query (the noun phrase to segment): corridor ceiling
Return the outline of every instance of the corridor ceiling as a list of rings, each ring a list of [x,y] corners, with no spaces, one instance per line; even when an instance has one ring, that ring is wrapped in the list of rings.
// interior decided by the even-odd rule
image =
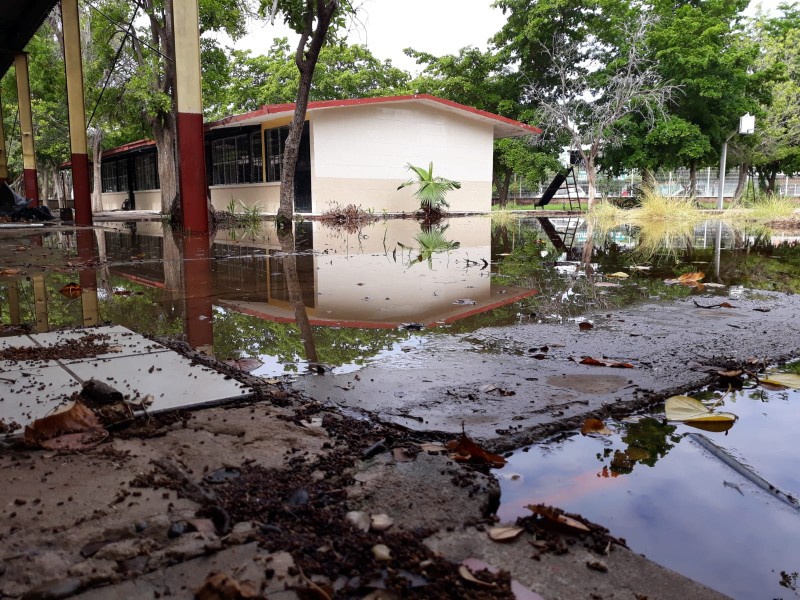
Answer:
[[[4,75],[14,63],[14,56],[23,49],[36,32],[54,6],[58,3],[58,0],[1,0],[0,5],[0,78]]]

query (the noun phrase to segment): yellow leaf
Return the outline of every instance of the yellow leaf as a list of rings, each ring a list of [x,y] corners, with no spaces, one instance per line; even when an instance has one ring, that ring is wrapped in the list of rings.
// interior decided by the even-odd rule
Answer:
[[[698,281],[704,278],[704,273],[700,272],[694,272],[690,273],[686,273],[681,275],[676,280],[681,283],[694,282]]]
[[[630,276],[626,273],[622,272],[617,272],[609,274],[608,273],[607,277],[616,278],[620,278],[622,279],[627,278]]]
[[[760,382],[794,389],[800,389],[800,375],[788,373],[770,373],[764,378],[760,379]]]
[[[690,422],[729,421],[735,421],[738,417],[731,413],[722,412],[718,413],[713,412],[699,401],[693,398],[686,396],[674,396],[667,399],[665,403],[666,418],[671,421]]]

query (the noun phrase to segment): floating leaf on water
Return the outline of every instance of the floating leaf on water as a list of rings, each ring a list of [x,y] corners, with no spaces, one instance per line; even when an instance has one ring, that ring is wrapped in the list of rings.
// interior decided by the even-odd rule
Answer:
[[[484,450],[463,432],[461,437],[458,441],[453,440],[447,443],[447,448],[453,452],[451,456],[453,460],[460,462],[469,462],[483,464],[488,464],[494,467],[501,468],[507,463],[505,457],[490,453]]]
[[[201,587],[196,590],[194,598],[198,600],[210,600],[231,599],[241,600],[256,599],[262,597],[254,586],[249,581],[240,582],[226,574],[221,572],[212,572],[208,576]]]
[[[15,275],[22,273],[22,269],[18,268],[4,268],[0,269],[0,276],[4,276]]]
[[[651,268],[650,266],[638,265],[634,266],[628,267],[635,270],[650,270]]]
[[[739,369],[733,369],[735,370],[721,371],[716,371],[717,375],[724,377],[733,378],[738,377],[743,374],[743,370]]]
[[[692,421],[684,423],[688,426],[709,432],[720,433],[724,432],[732,428],[734,424],[734,421]]]
[[[525,506],[535,514],[539,515],[549,520],[583,532],[591,532],[590,528],[582,522],[568,516],[550,507],[541,504],[537,505],[531,505]]]
[[[489,582],[483,581],[479,579],[470,571],[468,567],[464,565],[459,565],[459,573],[462,578],[474,584],[484,587],[491,588],[496,587],[496,584],[493,582]]]
[[[251,372],[265,364],[262,361],[256,358],[242,358],[240,359],[236,359],[224,360],[223,362],[228,365],[239,369],[245,372]]]
[[[594,285],[596,287],[622,287],[622,285],[618,283],[608,282],[595,282]]]
[[[82,289],[81,286],[75,283],[68,283],[59,290],[62,295],[70,299],[75,299],[80,297]]]
[[[585,420],[581,429],[581,433],[584,435],[591,433],[595,433],[603,435],[610,435],[614,433],[607,428],[602,420],[594,418],[589,418]]]
[[[738,417],[731,413],[721,412],[717,413],[712,411],[699,401],[688,396],[679,395],[668,398],[665,403],[666,418],[671,421],[688,422],[701,422],[726,421],[731,422],[735,421]]]
[[[499,542],[511,541],[519,537],[524,530],[522,528],[514,527],[495,527],[488,530],[488,535],[491,540]]]
[[[650,458],[650,453],[643,449],[635,447],[628,447],[624,452],[625,456],[629,459],[635,461],[641,461]]]
[[[707,282],[703,284],[706,285],[704,286],[711,288],[721,288],[728,287],[724,284],[722,284],[710,282]]]
[[[497,389],[498,388],[494,385],[490,384],[485,384],[479,388],[482,393],[486,393],[491,392]]]
[[[625,279],[623,278],[627,278],[630,276],[626,273],[622,272],[617,272],[609,274],[606,275],[607,277]]]
[[[775,386],[780,386],[784,388],[800,389],[800,375],[788,373],[768,373],[764,378],[760,379],[760,384],[771,384]]]
[[[369,531],[371,523],[369,515],[367,513],[360,511],[351,511],[346,514],[346,519],[350,522],[357,528],[365,532]]]
[[[581,331],[585,331],[590,330],[594,328],[594,326],[592,323],[585,321],[579,323],[579,328]]]

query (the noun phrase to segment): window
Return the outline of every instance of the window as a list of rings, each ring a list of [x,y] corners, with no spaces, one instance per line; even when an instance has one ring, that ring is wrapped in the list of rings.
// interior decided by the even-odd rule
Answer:
[[[136,156],[134,164],[135,178],[135,190],[154,190],[159,188],[159,183],[157,167],[157,154],[145,154]]]
[[[128,182],[127,159],[122,159],[117,161],[116,160],[117,182],[117,191],[128,191]]]
[[[211,141],[211,185],[224,185],[261,182],[263,161],[260,140],[260,131],[253,132]]]
[[[103,162],[101,166],[102,192],[114,192],[118,191],[118,187],[116,166],[116,162]]]
[[[276,182],[281,180],[281,170],[285,143],[288,136],[289,126],[282,127],[266,130],[264,135],[265,139],[266,159],[266,176],[268,182]]]

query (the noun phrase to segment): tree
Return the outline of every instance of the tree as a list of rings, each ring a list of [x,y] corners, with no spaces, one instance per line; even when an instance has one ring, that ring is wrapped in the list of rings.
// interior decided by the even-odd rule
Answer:
[[[314,74],[308,101],[371,97],[409,93],[410,74],[393,66],[390,60],[380,61],[364,46],[338,42],[322,47]],[[278,38],[274,42],[267,55],[251,56],[249,51],[234,51],[231,63],[230,77],[226,84],[227,104],[241,111],[254,110],[265,104],[290,103],[298,97],[299,80],[295,57],[286,38]]]
[[[520,72],[509,67],[506,54],[494,51],[483,52],[473,47],[461,48],[458,54],[438,57],[406,48],[405,53],[416,59],[417,63],[426,65],[421,74],[410,83],[416,92],[427,93],[504,116],[538,125],[537,113],[526,106],[523,102],[526,80]],[[511,178],[516,173],[533,182],[543,181],[548,172],[559,168],[553,140],[538,138],[534,144],[528,139],[504,139],[495,141],[493,152],[493,180],[500,206],[506,206]]]
[[[664,83],[647,57],[646,38],[653,21],[644,14],[625,27],[624,43],[616,48],[607,47],[602,55],[606,61],[593,70],[585,64],[585,57],[593,52],[571,42],[567,36],[556,36],[550,46],[543,46],[542,53],[549,58],[551,72],[557,75],[555,85],[547,81],[531,86],[530,93],[540,98],[539,103],[545,126],[568,133],[574,148],[580,155],[587,173],[588,185],[588,207],[592,206],[596,192],[597,160],[604,148],[618,144],[622,133],[619,127],[626,117],[633,115],[652,125],[661,114],[673,90],[671,86]]]
[[[781,4],[782,15],[770,18],[759,17],[756,21],[754,36],[762,50],[757,66],[762,70],[783,69],[783,78],[772,86],[772,102],[768,109],[764,109],[759,118],[750,159],[758,171],[762,186],[767,192],[774,193],[777,173],[792,173],[800,171],[800,4]]]
[[[284,22],[300,35],[295,55],[295,63],[300,74],[298,93],[293,117],[285,144],[282,171],[279,208],[276,221],[279,230],[291,230],[292,218],[294,211],[294,181],[300,142],[304,124],[314,72],[322,47],[326,41],[331,23],[335,27],[343,22],[344,14],[352,8],[348,0],[274,0],[274,6],[283,12]],[[263,11],[265,0],[261,0]]]

